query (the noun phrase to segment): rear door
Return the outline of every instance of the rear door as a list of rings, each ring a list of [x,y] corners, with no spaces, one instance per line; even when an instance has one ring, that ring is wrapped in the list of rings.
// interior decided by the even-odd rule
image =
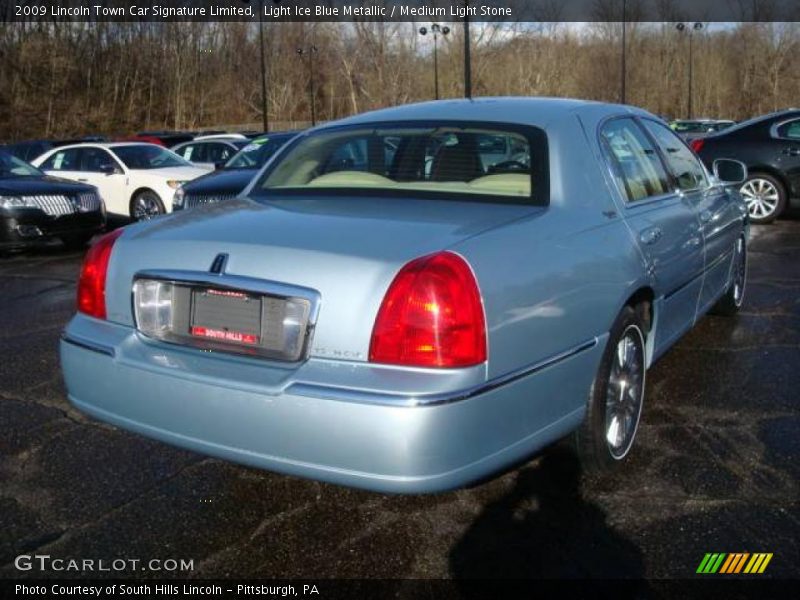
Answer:
[[[128,178],[119,162],[104,148],[96,147],[83,147],[80,156],[80,169],[83,180],[97,187],[108,211],[115,214],[130,215],[130,196],[127,186]]]
[[[702,233],[692,201],[684,195],[675,192],[668,172],[653,142],[634,118],[622,117],[606,121],[600,128],[601,143],[621,197],[626,221],[642,252],[646,270],[656,294],[655,355],[659,355],[694,323],[701,289],[704,262]]]
[[[785,173],[790,185],[789,195],[795,197],[800,197],[800,118],[780,123],[775,129],[773,134],[777,141],[779,155],[776,162],[778,167]]]
[[[678,194],[690,202],[697,214],[703,236],[705,249],[703,282],[699,303],[699,312],[705,312],[726,289],[729,279],[734,246],[740,231],[741,213],[728,189],[721,185],[712,185],[703,167],[692,151],[668,128],[653,120],[641,119],[642,123],[655,141],[668,167]]]

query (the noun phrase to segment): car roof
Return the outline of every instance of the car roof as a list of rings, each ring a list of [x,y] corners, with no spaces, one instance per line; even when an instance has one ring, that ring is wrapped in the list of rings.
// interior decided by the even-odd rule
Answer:
[[[449,120],[509,122],[543,127],[551,121],[586,107],[607,108],[609,114],[618,113],[650,114],[633,106],[604,103],[586,100],[563,98],[529,97],[482,97],[471,99],[453,99],[423,102],[376,110],[333,122],[328,125],[333,126],[390,121],[419,120]]]
[[[244,135],[237,133],[226,133],[222,134],[205,134],[196,136],[193,141],[239,141],[248,139]]]
[[[165,149],[164,147],[144,141],[138,142],[132,141],[134,142],[113,142],[103,143],[95,142],[71,144],[57,147],[52,149],[52,151],[58,151],[75,148],[90,147],[96,147],[110,149],[121,147],[132,146],[149,145]]]
[[[750,127],[759,125],[775,119],[800,117],[800,109],[786,109],[758,116],[738,123],[720,132],[720,135],[726,135],[737,132]]]
[[[255,142],[259,140],[286,137],[292,137],[297,135],[300,131],[277,131],[269,133],[262,134],[254,138],[252,138],[251,142]]]

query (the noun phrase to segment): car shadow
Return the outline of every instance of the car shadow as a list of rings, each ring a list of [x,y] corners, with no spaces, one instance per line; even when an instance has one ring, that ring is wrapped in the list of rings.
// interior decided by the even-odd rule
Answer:
[[[641,579],[644,575],[643,557],[638,547],[615,531],[608,523],[604,511],[594,503],[584,498],[581,488],[581,466],[573,451],[562,446],[555,446],[544,454],[538,464],[519,471],[512,489],[504,496],[488,505],[453,548],[449,557],[451,574],[459,581],[474,579],[517,579],[586,578]],[[625,586],[631,597],[638,597],[645,585],[634,582],[634,586]],[[461,591],[467,597],[477,589],[472,582],[464,582]]]

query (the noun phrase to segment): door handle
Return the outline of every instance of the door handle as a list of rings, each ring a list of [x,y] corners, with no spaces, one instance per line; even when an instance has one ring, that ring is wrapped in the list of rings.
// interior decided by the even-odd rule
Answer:
[[[661,238],[663,234],[662,230],[658,227],[652,227],[642,231],[640,234],[640,240],[642,244],[648,245],[652,245],[656,243]]]
[[[707,223],[712,220],[712,216],[713,216],[711,212],[707,210],[700,211],[699,218],[701,222],[702,223]]]
[[[800,148],[796,147],[790,147],[792,148],[787,148],[783,150],[783,153],[789,156],[800,156]]]
[[[77,181],[82,182],[88,182],[88,179],[84,178],[78,178]]]

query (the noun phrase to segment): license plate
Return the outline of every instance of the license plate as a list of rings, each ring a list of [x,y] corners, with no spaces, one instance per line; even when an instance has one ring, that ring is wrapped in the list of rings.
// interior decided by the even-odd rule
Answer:
[[[255,346],[260,344],[264,327],[261,297],[236,291],[209,289],[192,290],[191,317],[189,333],[195,337],[226,343]]]
[[[277,283],[234,277],[220,277],[220,286],[210,281],[199,282],[155,277],[136,276],[133,293],[134,312],[137,329],[146,336],[174,344],[190,346],[213,352],[225,352],[292,362],[301,360],[305,357],[314,326],[310,319],[318,299],[318,293],[313,290]],[[232,284],[250,284],[252,288]]]

